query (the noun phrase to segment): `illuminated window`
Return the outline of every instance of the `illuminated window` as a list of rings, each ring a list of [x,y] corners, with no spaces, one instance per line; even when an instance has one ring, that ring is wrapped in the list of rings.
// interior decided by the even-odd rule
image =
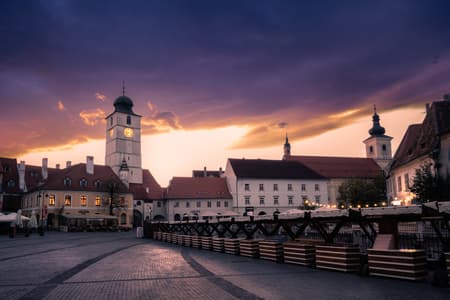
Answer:
[[[245,201],[245,205],[250,205],[250,196],[244,196]]]
[[[273,191],[278,191],[278,184],[273,184]]]
[[[273,203],[274,205],[278,205],[279,203],[279,196],[273,196]]]
[[[71,195],[65,195],[65,200],[64,205],[67,206],[71,206]]]
[[[87,205],[87,196],[83,195],[81,195],[80,198],[80,203],[82,207],[88,206]]]
[[[55,206],[55,196],[56,195],[53,194],[49,195],[49,206]]]
[[[259,191],[264,191],[264,184],[259,184]]]
[[[293,205],[293,196],[288,196],[288,205]]]
[[[292,184],[288,184],[288,185],[287,188],[288,186],[288,191],[292,191]]]
[[[100,206],[101,204],[101,197],[100,196],[96,196],[95,200],[95,204],[96,206]]]

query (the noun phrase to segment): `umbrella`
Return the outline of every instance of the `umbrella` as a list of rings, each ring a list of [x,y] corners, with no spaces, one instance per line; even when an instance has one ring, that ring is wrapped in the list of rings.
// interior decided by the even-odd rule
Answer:
[[[37,228],[38,226],[36,215],[36,214],[35,210],[32,210],[32,214],[30,219],[29,226],[31,228]]]
[[[286,211],[285,211],[279,214],[281,215],[285,215],[300,214],[304,214],[305,210],[294,209],[290,209]]]
[[[17,218],[17,213],[10,213],[8,214],[0,213],[0,222],[16,222]],[[22,216],[21,215],[21,220],[31,220],[28,217]]]

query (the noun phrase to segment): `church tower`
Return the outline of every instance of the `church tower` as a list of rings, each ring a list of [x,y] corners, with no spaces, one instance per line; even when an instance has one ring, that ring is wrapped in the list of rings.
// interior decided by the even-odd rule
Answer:
[[[385,130],[380,124],[380,119],[378,115],[376,110],[376,106],[374,104],[374,113],[372,118],[373,122],[373,126],[369,131],[370,137],[363,141],[366,147],[366,157],[374,159],[380,167],[384,170],[386,170],[386,168],[392,160],[391,141],[392,137],[385,135]]]
[[[143,183],[143,174],[141,164],[141,117],[132,111],[133,103],[131,99],[125,95],[125,88],[123,88],[123,95],[117,98],[114,103],[115,111],[106,117],[106,143],[105,164],[111,167],[118,176],[124,177],[123,161],[127,167],[127,177],[129,183]]]
[[[288,136],[286,132],[286,137],[284,146],[283,148],[284,152],[283,159],[287,159],[290,156],[291,152],[291,148],[290,144],[288,140]]]

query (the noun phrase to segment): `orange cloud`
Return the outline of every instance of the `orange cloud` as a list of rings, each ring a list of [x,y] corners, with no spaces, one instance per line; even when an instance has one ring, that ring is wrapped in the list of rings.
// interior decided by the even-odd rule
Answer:
[[[98,123],[100,122],[104,122],[105,116],[106,118],[106,114],[102,109],[99,108],[92,110],[85,110],[81,111],[79,115],[83,122],[85,124],[89,126],[94,126]]]
[[[66,110],[66,109],[62,101],[60,99],[57,104],[58,109],[59,111],[63,111]]]
[[[155,132],[164,132],[168,131],[172,129],[181,129],[182,127],[179,120],[178,116],[174,113],[169,111],[162,112],[158,111],[157,107],[152,103],[148,100],[147,106],[151,113],[150,116],[144,116],[141,121],[142,128],[144,133]]]
[[[95,95],[96,99],[103,102],[107,99],[107,96],[98,92],[96,92]]]

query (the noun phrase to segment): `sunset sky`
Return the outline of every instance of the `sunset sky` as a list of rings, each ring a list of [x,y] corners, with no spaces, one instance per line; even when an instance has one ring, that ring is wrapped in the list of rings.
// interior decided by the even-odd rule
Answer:
[[[289,134],[294,154],[353,156],[365,156],[362,140],[368,137],[373,107],[376,103],[386,134],[393,137],[394,152],[408,125],[423,121],[425,103],[442,98],[443,94],[450,93],[450,1],[126,1],[0,1],[0,126],[1,130],[0,157],[14,157],[39,166],[43,157],[48,157],[50,166],[70,160],[74,163],[85,162],[85,156],[94,155],[96,164],[104,164],[105,116],[113,111],[113,101],[122,93],[122,80],[126,82],[126,95],[135,101],[134,111],[142,116],[143,137],[142,142],[143,167],[150,169],[161,185],[166,186],[171,176],[189,176],[192,169],[225,167],[227,157],[281,159],[285,133]]]

